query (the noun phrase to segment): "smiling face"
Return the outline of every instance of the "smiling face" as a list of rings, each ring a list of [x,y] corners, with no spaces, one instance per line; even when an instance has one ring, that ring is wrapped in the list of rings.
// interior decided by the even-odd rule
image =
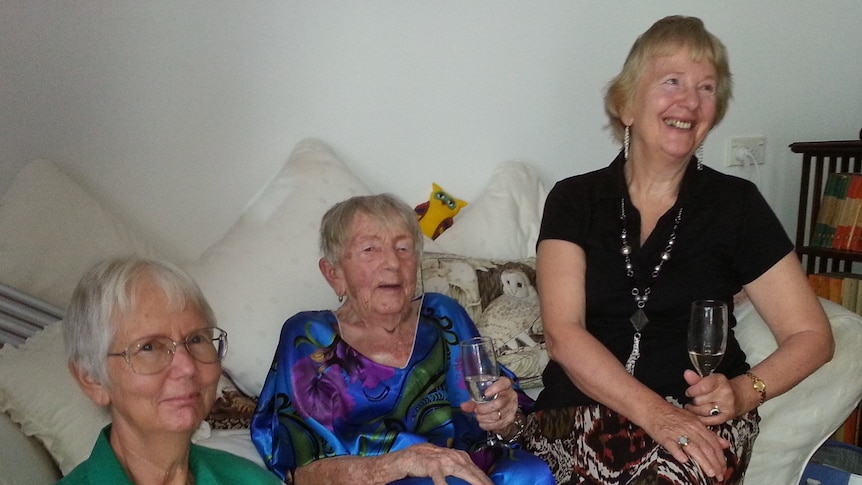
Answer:
[[[100,398],[103,404],[110,404],[115,431],[130,430],[135,434],[153,435],[167,432],[191,435],[209,412],[215,400],[217,384],[221,373],[221,363],[204,364],[192,358],[182,343],[188,334],[197,329],[208,327],[207,322],[202,313],[192,304],[181,310],[170,309],[165,293],[149,279],[144,279],[137,285],[135,309],[130,314],[118,318],[116,332],[110,348],[110,352],[122,352],[133,342],[145,337],[166,336],[179,343],[171,364],[161,372],[151,375],[140,375],[133,372],[123,357],[109,357],[107,366],[111,385],[102,388]]]
[[[324,274],[338,294],[346,293],[351,309],[368,321],[388,317],[396,317],[408,309],[409,303],[414,297],[416,287],[417,259],[413,237],[410,231],[397,224],[388,224],[378,218],[358,211],[347,229],[349,237],[343,249],[338,265],[329,267]]]
[[[631,126],[631,154],[636,159],[669,160],[686,162],[706,137],[714,122],[716,114],[716,96],[717,84],[715,67],[708,60],[692,61],[689,49],[682,49],[673,54],[655,57],[646,66],[638,82],[634,96],[630,103],[621,113],[624,124]]]

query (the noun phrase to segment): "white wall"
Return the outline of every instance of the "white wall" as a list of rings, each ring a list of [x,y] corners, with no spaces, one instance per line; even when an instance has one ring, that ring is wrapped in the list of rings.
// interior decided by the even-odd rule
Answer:
[[[229,228],[248,202],[283,163],[298,140],[312,136],[326,141],[373,190],[395,192],[412,205],[425,200],[433,180],[466,201],[478,196],[495,164],[512,158],[531,162],[550,186],[556,179],[606,165],[618,150],[607,136],[601,100],[603,86],[618,70],[634,38],[658,18],[675,12],[700,16],[728,47],[737,90],[728,115],[706,142],[706,164],[724,170],[725,144],[730,136],[765,135],[768,160],[762,171],[762,189],[790,232],[794,231],[799,158],[786,148],[793,141],[857,138],[862,123],[862,38],[858,31],[862,2],[855,0],[820,2],[798,0],[697,2],[536,0],[334,1],[98,0],[3,0],[0,4],[0,193],[20,167],[35,157],[49,158],[176,258],[192,259]]]

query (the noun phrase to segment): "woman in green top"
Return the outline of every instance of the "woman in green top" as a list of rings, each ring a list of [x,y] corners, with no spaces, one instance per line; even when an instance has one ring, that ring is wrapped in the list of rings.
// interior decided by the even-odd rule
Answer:
[[[102,430],[89,458],[62,480],[63,484],[259,484],[282,483],[274,475],[249,460],[224,452],[193,445],[190,438],[214,403],[223,358],[227,347],[227,333],[216,327],[213,313],[197,285],[188,275],[170,264],[138,258],[119,258],[98,264],[83,276],[74,293],[64,321],[64,337],[70,371],[82,389],[97,405],[110,407],[112,423]]]

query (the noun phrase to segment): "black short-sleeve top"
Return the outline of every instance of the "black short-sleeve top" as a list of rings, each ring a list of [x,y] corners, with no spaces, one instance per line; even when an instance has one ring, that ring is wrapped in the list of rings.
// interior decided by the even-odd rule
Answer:
[[[687,353],[686,336],[691,302],[700,299],[718,299],[729,303],[730,330],[725,356],[717,370],[731,378],[741,374],[749,368],[734,333],[733,296],[746,284],[756,279],[794,249],[793,245],[776,216],[752,182],[705,167],[697,171],[694,157],[688,165],[682,181],[676,204],[663,215],[641,248],[639,242],[640,216],[629,198],[623,171],[625,161],[621,153],[608,167],[559,181],[550,192],[545,203],[539,238],[570,241],[583,249],[587,259],[585,280],[587,329],[624,364],[631,353],[635,331],[630,319],[637,309],[632,293],[633,281],[627,274],[621,248],[621,200],[625,204],[627,232],[636,283],[640,291],[650,286],[650,294],[644,310],[650,322],[641,332],[640,356],[635,367],[635,377],[662,396],[670,396],[687,403],[683,370],[692,367]],[[543,374],[544,387],[536,406],[542,409],[588,404],[595,402],[576,388],[556,362],[550,361]],[[682,212],[670,258],[662,266],[654,282],[652,273],[667,245],[680,207]]]

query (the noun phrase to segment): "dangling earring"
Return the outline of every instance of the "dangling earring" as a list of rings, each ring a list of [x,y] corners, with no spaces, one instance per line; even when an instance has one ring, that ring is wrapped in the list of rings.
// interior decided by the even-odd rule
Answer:
[[[624,153],[624,157],[627,162],[629,157],[630,137],[630,128],[627,124],[625,127],[623,145]]]
[[[696,153],[697,163],[697,167],[696,167],[698,171],[702,171],[703,169],[703,146],[702,144],[697,148]]]
[[[345,297],[344,295],[338,295],[338,299],[339,303],[342,303]]]

